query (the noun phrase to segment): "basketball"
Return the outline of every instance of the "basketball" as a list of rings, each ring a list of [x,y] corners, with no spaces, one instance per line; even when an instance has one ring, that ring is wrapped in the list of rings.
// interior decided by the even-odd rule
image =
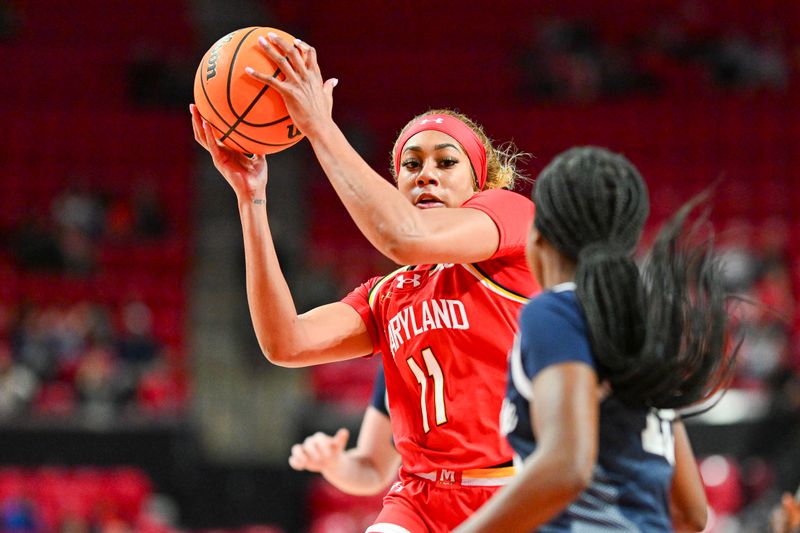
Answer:
[[[280,79],[285,78],[279,67],[268,57],[258,44],[258,38],[272,31],[291,44],[295,37],[278,29],[266,27],[248,27],[231,32],[217,41],[203,57],[198,67],[194,84],[194,99],[201,116],[210,124],[220,140],[229,147],[242,153],[264,155],[278,152],[295,144],[303,138],[303,134],[295,127],[279,94],[274,90],[248,75],[244,69],[249,66],[259,72],[271,74]]]

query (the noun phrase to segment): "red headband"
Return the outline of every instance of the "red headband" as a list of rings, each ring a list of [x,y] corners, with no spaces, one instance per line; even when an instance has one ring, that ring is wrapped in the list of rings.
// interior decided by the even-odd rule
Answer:
[[[487,177],[486,151],[482,142],[475,132],[461,120],[450,115],[440,114],[433,114],[424,116],[405,130],[396,144],[397,150],[394,156],[395,173],[399,174],[401,154],[407,141],[413,136],[422,131],[433,130],[439,131],[447,134],[454,138],[461,146],[467,155],[478,181],[479,190],[483,190]]]

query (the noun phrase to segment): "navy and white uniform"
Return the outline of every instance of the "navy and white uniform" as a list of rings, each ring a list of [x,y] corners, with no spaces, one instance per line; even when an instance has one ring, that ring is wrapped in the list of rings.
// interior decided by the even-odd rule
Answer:
[[[601,403],[599,415],[599,454],[590,486],[558,516],[537,530],[544,533],[670,532],[672,528],[669,511],[669,494],[674,464],[674,441],[671,429],[672,411],[659,411],[626,407],[611,394]],[[575,284],[570,282],[558,285],[531,300],[521,311],[519,329],[510,355],[508,388],[501,416],[501,428],[515,452],[515,461],[518,465],[536,450],[536,440],[532,430],[530,403],[537,401],[532,396],[532,379],[548,366],[568,362],[581,362],[597,369],[588,338],[588,326],[575,294]]]
[[[372,392],[370,405],[389,418],[388,400],[385,382],[385,377],[382,363],[378,366]]]

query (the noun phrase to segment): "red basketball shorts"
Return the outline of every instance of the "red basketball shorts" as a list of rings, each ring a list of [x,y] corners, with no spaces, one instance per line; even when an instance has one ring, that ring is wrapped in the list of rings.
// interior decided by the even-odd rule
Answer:
[[[393,485],[383,500],[383,508],[373,524],[365,533],[447,533],[463,522],[492,496],[500,487],[508,482],[513,474],[513,467],[478,470],[454,471],[442,469],[435,472],[420,474],[410,474],[400,470],[400,480]]]

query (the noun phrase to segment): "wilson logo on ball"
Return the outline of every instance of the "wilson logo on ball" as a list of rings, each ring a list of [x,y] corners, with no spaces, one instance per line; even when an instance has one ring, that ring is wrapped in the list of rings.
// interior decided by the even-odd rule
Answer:
[[[258,38],[272,31],[288,42],[294,42],[294,37],[280,30],[267,27],[250,27],[237,30],[219,39],[206,53],[198,66],[194,86],[195,103],[203,119],[210,124],[216,137],[228,147],[246,154],[268,154],[281,151],[299,142],[304,136],[292,121],[281,96],[273,89],[248,75],[244,70],[246,66],[281,80],[286,77],[258,43]]]
[[[224,37],[210,50],[209,55],[207,68],[206,81],[207,81],[216,76],[216,64],[218,57],[218,52],[220,48],[233,39],[235,32],[232,32]]]

